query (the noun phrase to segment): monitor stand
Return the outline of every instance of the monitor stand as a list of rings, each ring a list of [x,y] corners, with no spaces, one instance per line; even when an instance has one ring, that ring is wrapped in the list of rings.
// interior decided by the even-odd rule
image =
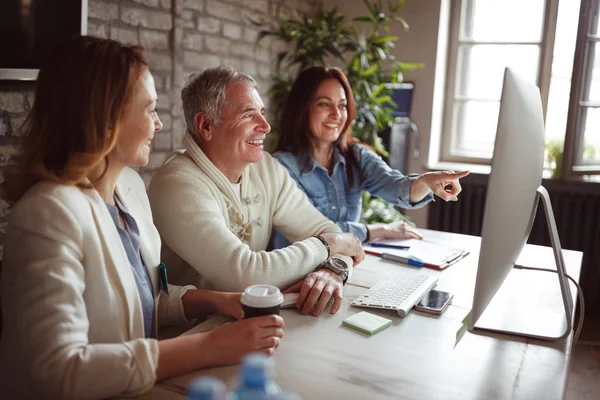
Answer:
[[[557,302],[556,289],[550,295],[545,288],[549,285],[540,285],[540,281],[546,278],[555,279],[552,277],[543,277],[539,274],[552,275],[541,271],[515,270],[521,266],[515,266],[481,316],[474,326],[475,331],[479,329],[545,340],[554,341],[565,339],[571,333],[573,314],[573,300],[568,282],[564,260],[549,194],[543,186],[539,186],[528,230],[530,232],[537,210],[540,198],[544,207],[547,225],[557,269],[548,269],[552,273],[556,273],[560,287],[562,298],[562,308]]]

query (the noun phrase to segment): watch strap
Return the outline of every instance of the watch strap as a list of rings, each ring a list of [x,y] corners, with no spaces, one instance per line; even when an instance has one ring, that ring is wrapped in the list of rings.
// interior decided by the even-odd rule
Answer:
[[[325,247],[327,251],[327,256],[326,260],[328,260],[329,259],[331,254],[330,255],[331,250],[330,246],[326,239],[319,235],[316,235],[315,238],[317,238]]]

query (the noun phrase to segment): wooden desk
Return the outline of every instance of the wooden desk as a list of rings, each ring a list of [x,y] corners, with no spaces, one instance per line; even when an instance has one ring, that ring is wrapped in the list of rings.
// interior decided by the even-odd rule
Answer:
[[[284,338],[274,357],[277,367],[276,382],[285,389],[300,394],[304,400],[324,399],[562,399],[566,384],[572,334],[566,341],[555,343],[496,334],[473,334],[468,332],[455,348],[456,333],[472,304],[480,238],[425,230],[425,239],[470,249],[472,254],[443,272],[402,266],[370,256],[354,270],[354,275],[345,289],[343,306],[336,315],[323,314],[319,317],[303,316],[296,310],[281,310],[286,324]],[[368,287],[384,276],[398,272],[439,275],[438,289],[451,291],[455,295],[453,303],[441,316],[431,316],[414,312],[403,318],[389,311],[351,307],[349,303]],[[514,292],[529,298],[542,293],[552,299],[548,307],[559,312],[561,304],[558,283],[555,274],[514,270],[507,280],[510,285],[521,286]],[[392,319],[393,325],[371,337],[340,325],[343,318],[364,310]],[[194,378],[203,374],[219,376],[231,388],[236,385],[239,367],[235,366],[204,370],[165,382],[163,386],[182,394]],[[554,268],[551,248],[527,245],[518,263],[525,265]],[[569,273],[578,279],[582,256],[581,252],[566,251],[564,255]]]

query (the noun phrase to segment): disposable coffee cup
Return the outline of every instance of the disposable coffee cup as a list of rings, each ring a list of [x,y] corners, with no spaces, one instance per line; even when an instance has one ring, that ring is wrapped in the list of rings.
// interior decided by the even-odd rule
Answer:
[[[247,287],[241,297],[241,301],[244,313],[244,318],[249,318],[274,314],[279,315],[281,303],[283,302],[283,296],[280,291],[276,286],[264,284],[258,284]]]

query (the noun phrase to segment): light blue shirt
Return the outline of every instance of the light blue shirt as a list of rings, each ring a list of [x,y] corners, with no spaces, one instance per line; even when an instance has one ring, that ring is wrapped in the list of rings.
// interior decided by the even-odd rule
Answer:
[[[350,188],[346,172],[346,160],[336,147],[333,156],[333,171],[331,177],[327,170],[311,159],[306,167],[305,159],[286,152],[277,152],[272,155],[286,168],[301,190],[305,192],[313,205],[325,216],[336,223],[343,231],[352,233],[362,241],[366,241],[367,227],[359,222],[362,208],[362,191],[365,190],[372,195],[405,209],[412,209],[422,207],[433,199],[433,193],[430,193],[418,203],[411,205],[409,199],[411,182],[417,178],[419,174],[404,175],[398,171],[391,168],[382,160],[380,156],[361,145],[354,145],[354,151],[363,174],[363,181],[359,183],[359,176],[358,171],[354,171],[354,184]],[[276,233],[274,244],[275,248],[281,248],[290,244],[282,234]]]
[[[152,289],[152,284],[147,270],[140,253],[140,235],[139,228],[134,218],[128,212],[118,197],[115,197],[116,206],[106,204],[120,237],[132,268],[135,281],[139,294],[142,308],[144,323],[144,332],[146,338],[152,338],[153,326],[154,300]],[[122,212],[129,231],[121,227],[119,223],[119,210]]]

